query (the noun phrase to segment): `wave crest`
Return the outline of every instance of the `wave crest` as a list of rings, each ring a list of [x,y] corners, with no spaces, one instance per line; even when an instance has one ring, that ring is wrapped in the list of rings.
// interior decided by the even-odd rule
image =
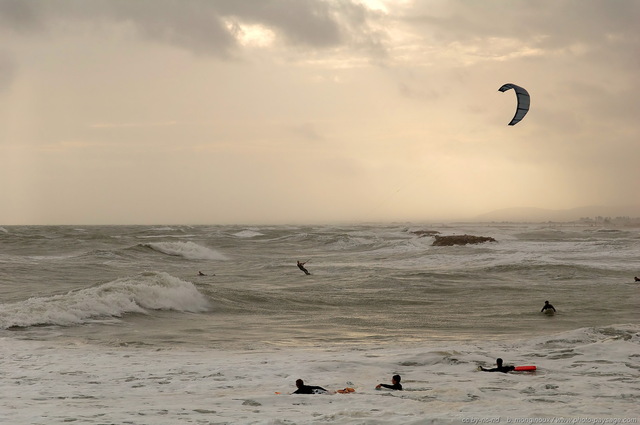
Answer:
[[[179,256],[191,260],[227,260],[227,257],[223,254],[215,250],[197,244],[192,242],[153,242],[140,245],[164,254],[174,256]]]
[[[254,230],[248,229],[238,232],[233,234],[233,236],[240,238],[251,238],[260,236],[264,236],[264,234]]]
[[[11,304],[0,305],[0,328],[28,327],[40,325],[56,325],[67,326],[85,323],[95,319],[120,317],[128,313],[146,313],[150,310],[171,310],[185,312],[202,312],[210,310],[210,304],[206,297],[191,283],[165,273],[144,273],[139,275],[124,278],[89,288],[71,291],[66,294],[47,297],[38,297]]]

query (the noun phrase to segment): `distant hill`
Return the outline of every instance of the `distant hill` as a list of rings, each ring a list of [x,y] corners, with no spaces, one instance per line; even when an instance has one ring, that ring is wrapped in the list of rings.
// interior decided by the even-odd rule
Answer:
[[[475,220],[482,221],[504,221],[527,222],[540,222],[553,221],[558,222],[577,221],[584,217],[593,218],[600,216],[613,218],[620,217],[627,217],[636,218],[640,217],[640,205],[636,206],[590,206],[561,210],[557,210],[537,208],[526,208],[528,207],[502,209],[489,212],[475,217]]]

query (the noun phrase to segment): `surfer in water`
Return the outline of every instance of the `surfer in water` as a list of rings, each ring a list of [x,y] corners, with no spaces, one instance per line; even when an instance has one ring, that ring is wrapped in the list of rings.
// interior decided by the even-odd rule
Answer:
[[[386,384],[381,383],[376,386],[376,389],[386,388],[388,389],[397,390],[401,390],[403,389],[401,384],[400,383],[401,379],[400,375],[393,375],[392,380],[391,378],[392,385]]]
[[[304,383],[302,379],[298,379],[297,378],[296,383],[297,390],[291,394],[320,394],[328,392],[327,390],[319,386],[312,386],[304,385]]]
[[[310,272],[303,266],[307,263],[305,262],[303,262],[297,261],[297,265],[299,269],[305,273],[306,275],[310,275]]]
[[[479,368],[480,371],[491,372],[501,372],[506,373],[514,370],[515,366],[505,366],[503,365],[503,361],[501,358],[497,358],[496,361],[496,368],[488,369],[486,369],[481,366]]]
[[[550,301],[545,301],[545,304],[542,309],[541,312],[545,312],[545,310],[551,309],[555,314],[556,310],[549,302]]]
[[[636,282],[640,282],[640,278],[636,277],[634,277],[635,281]]]
[[[198,271],[198,276],[206,276],[206,274],[201,271]]]

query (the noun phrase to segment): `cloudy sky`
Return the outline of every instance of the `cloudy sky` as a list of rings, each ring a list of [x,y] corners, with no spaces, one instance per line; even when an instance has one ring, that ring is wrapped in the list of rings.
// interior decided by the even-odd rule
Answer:
[[[640,181],[640,32],[640,2],[633,0],[480,0],[0,0],[0,224],[249,224],[462,219],[496,209],[514,207],[562,209],[592,205],[638,205]],[[507,126],[517,106],[514,92],[497,92],[507,82],[524,86],[531,95],[531,111],[520,124]]]

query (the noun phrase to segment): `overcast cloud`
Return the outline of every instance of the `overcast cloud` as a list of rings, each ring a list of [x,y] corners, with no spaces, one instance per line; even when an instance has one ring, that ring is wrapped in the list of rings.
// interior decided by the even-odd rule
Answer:
[[[457,220],[501,208],[525,206],[558,209],[595,205],[637,205],[640,147],[640,108],[634,94],[639,88],[640,48],[640,3],[632,0],[469,1],[457,0],[259,0],[76,0],[38,1],[0,0],[0,189],[3,201],[0,224],[239,223],[281,223],[394,220]],[[507,81],[526,87],[532,96],[531,112],[515,127],[506,126],[516,109],[514,92],[501,93],[496,90]]]

